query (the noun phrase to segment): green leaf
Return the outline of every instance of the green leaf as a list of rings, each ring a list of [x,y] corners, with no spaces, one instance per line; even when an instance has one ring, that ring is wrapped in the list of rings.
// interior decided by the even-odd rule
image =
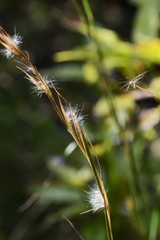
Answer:
[[[146,61],[150,62],[151,63],[158,63],[159,65],[160,61],[160,40],[157,38],[141,44],[135,46],[135,53],[141,58],[143,62]]]
[[[133,32],[133,38],[135,42],[140,43],[147,41],[154,38],[158,36],[159,26],[159,18],[160,8],[160,4],[159,0],[143,0],[139,1],[139,5],[140,5],[136,16],[135,21]]]
[[[129,119],[129,114],[134,110],[135,106],[133,99],[128,95],[119,95],[121,96],[114,97],[114,104],[119,122],[124,126]],[[97,116],[102,117],[108,116],[108,120],[110,117],[110,109],[108,101],[104,98],[103,97],[99,99],[94,108],[94,112]]]
[[[44,204],[55,203],[66,203],[78,201],[80,200],[82,196],[82,192],[81,191],[76,189],[77,188],[73,188],[65,186],[52,186],[48,187],[43,187],[36,190],[36,194],[37,194],[40,196],[39,201],[40,204]]]

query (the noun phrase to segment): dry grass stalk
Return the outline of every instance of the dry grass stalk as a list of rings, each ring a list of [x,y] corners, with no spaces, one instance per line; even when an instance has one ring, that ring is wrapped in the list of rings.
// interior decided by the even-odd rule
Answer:
[[[18,61],[19,65],[17,67],[20,71],[24,73],[26,78],[32,83],[34,87],[34,91],[38,93],[38,95],[45,93],[58,115],[61,120],[85,156],[92,170],[98,187],[101,193],[104,200],[104,211],[107,222],[108,239],[113,240],[112,233],[110,215],[108,198],[105,189],[104,185],[103,180],[99,171],[98,171],[92,156],[90,149],[94,148],[91,143],[87,137],[82,125],[83,121],[83,117],[80,114],[78,108],[73,108],[70,103],[67,102],[57,89],[55,85],[55,81],[47,79],[47,78],[42,76],[34,65],[33,65],[27,52],[22,50],[20,46],[22,38],[17,34],[11,36],[0,26],[0,43],[5,48],[1,50],[1,53],[8,58],[18,57],[19,59]]]

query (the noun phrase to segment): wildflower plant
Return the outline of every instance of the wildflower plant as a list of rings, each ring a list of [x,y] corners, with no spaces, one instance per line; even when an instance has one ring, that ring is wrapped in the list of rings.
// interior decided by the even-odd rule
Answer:
[[[95,160],[97,157],[92,155],[94,152],[93,147],[84,130],[83,126],[84,118],[79,109],[77,105],[73,108],[67,101],[60,93],[57,89],[55,80],[51,80],[41,75],[36,67],[31,62],[29,54],[20,47],[22,43],[22,37],[17,34],[11,36],[0,26],[0,44],[5,48],[1,50],[2,55],[3,55],[9,59],[16,57],[18,57],[18,63],[17,67],[20,71],[24,73],[26,79],[32,83],[34,92],[41,96],[44,93],[48,98],[57,114],[66,128],[72,136],[75,141],[86,158],[92,170],[95,180],[96,184],[94,188],[88,193],[89,197],[89,201],[92,207],[92,211],[94,212],[100,209],[103,209],[105,217],[106,228],[107,236],[108,240],[113,240],[112,231],[109,204],[108,199],[104,185],[100,170],[97,168]]]

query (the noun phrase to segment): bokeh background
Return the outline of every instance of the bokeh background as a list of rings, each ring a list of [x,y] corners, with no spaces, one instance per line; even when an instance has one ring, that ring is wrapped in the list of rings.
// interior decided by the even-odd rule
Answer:
[[[45,96],[39,97],[33,91],[30,84],[18,70],[14,61],[9,61],[1,55],[0,60],[0,240],[44,240],[79,239],[71,225],[64,218],[65,215],[86,239],[106,240],[103,213],[79,215],[88,208],[87,197],[84,191],[88,189],[88,184],[92,184],[93,177],[85,160],[68,133],[62,125]],[[127,169],[120,144],[117,130],[109,115],[109,111],[104,103],[98,81],[99,76],[95,66],[94,57],[94,48],[90,43],[89,38],[79,30],[80,17],[72,1],[68,0],[57,1],[53,0],[0,0],[0,23],[9,34],[19,33],[23,38],[22,48],[29,52],[33,62],[41,73],[57,80],[57,85],[61,93],[69,102],[82,107],[86,120],[85,126],[88,134],[95,147],[101,164],[111,206],[111,211],[114,239],[140,239],[133,222],[130,217],[130,209],[132,209],[127,181]],[[96,25],[105,29],[113,30],[100,34],[102,41],[101,46],[104,52],[104,74],[106,78],[106,83],[112,85],[112,89],[118,102],[117,109],[128,132],[128,136],[134,147],[137,170],[146,206],[148,219],[154,218],[152,225],[158,230],[158,224],[160,205],[160,176],[159,171],[160,167],[159,108],[159,101],[145,92],[134,91],[126,94],[121,88],[128,77],[147,71],[143,85],[145,87],[152,83],[153,90],[159,90],[160,55],[159,30],[159,17],[160,5],[159,1],[145,0],[96,0],[90,2]],[[139,44],[138,53],[134,55],[133,44]],[[157,230],[154,238],[150,237],[149,240],[159,239]]]

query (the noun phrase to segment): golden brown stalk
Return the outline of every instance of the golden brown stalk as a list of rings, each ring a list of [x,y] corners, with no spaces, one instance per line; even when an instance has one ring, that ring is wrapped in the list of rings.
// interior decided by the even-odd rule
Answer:
[[[108,226],[107,227],[108,235],[109,235],[108,239],[112,240],[112,233],[110,216],[108,199],[100,172],[97,169],[96,164],[90,151],[93,147],[91,143],[87,137],[85,133],[82,125],[84,119],[81,115],[79,110],[77,107],[73,108],[58,91],[55,85],[55,81],[42,76],[37,69],[30,60],[29,54],[21,49],[20,46],[22,38],[17,34],[11,36],[0,26],[0,43],[4,48],[0,52],[8,58],[12,58],[16,55],[19,59],[18,62],[20,66],[17,66],[18,69],[25,74],[25,77],[32,83],[34,87],[34,91],[41,95],[43,92],[48,97],[57,114],[79,147],[86,158],[93,172],[98,188],[101,193],[104,200],[104,212],[107,219]]]

